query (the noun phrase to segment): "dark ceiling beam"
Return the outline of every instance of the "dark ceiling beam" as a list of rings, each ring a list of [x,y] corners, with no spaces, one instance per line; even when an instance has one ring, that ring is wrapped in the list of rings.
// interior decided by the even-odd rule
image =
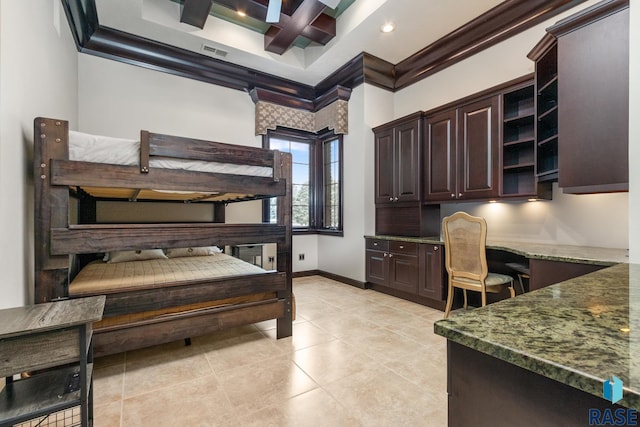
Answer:
[[[581,3],[587,0],[511,0],[502,3],[443,37],[397,64],[394,68],[396,77],[395,90],[402,89],[439,71],[523,31]]]
[[[203,29],[211,9],[214,0],[185,0],[181,6],[182,11],[181,12],[180,22],[181,22]]]
[[[265,35],[265,50],[278,54],[282,54],[289,49],[297,37],[302,34],[303,30],[318,18],[326,7],[325,5],[316,0],[305,0],[296,10],[291,17],[290,21],[286,25],[281,28],[273,26],[269,29]]]
[[[324,45],[330,41],[336,34],[336,19],[326,14],[322,13],[309,25],[304,28],[300,35],[314,42]],[[240,10],[250,17],[261,21],[265,21],[268,1],[262,2],[258,0],[215,0],[215,3],[234,11]],[[272,26],[281,29],[291,25],[292,17],[284,12],[287,3],[283,3],[283,12],[281,12],[279,22],[272,24]]]

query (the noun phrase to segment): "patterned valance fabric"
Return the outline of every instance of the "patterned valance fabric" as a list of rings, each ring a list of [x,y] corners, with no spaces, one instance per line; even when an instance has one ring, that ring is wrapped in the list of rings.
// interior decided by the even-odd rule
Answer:
[[[260,101],[256,102],[255,121],[255,135],[265,135],[269,129],[275,130],[277,126],[302,130],[314,133],[326,128],[333,130],[337,134],[348,134],[348,101],[344,100],[337,100],[318,111],[314,112],[284,106],[268,102]]]

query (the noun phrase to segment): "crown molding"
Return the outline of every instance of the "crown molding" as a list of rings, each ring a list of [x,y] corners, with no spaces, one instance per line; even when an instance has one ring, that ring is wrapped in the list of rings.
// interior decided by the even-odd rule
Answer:
[[[333,96],[344,96],[344,92],[366,83],[394,92],[400,90],[501,41],[587,0],[510,0],[499,5],[395,65],[365,52],[358,55],[315,86],[311,86],[206,56],[118,30],[99,25],[95,0],[61,0],[77,47],[81,52],[234,89],[269,97],[275,103],[316,112],[318,102],[325,102]],[[343,92],[326,95],[338,88]],[[621,4],[622,0],[613,0],[609,3]]]

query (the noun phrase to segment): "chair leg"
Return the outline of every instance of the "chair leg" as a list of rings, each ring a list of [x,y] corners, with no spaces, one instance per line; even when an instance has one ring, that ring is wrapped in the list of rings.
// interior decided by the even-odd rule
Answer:
[[[449,283],[447,301],[444,316],[445,320],[448,316],[452,307],[452,305],[454,293],[453,287],[451,283]]]
[[[521,290],[522,294],[526,293],[525,292],[523,281],[524,278],[529,278],[529,276],[524,274],[518,274],[518,277]]]
[[[465,289],[463,289],[464,302],[463,307],[466,310],[468,307],[467,290]]]
[[[485,307],[486,305],[486,292],[483,290],[482,292],[481,290],[482,307]]]
[[[513,298],[515,297],[515,290],[513,284],[513,280],[511,283],[511,286],[509,286],[510,297]]]

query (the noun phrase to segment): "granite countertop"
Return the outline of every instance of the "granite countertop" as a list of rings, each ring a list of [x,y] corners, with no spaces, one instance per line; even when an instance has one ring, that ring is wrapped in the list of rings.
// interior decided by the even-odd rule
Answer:
[[[628,249],[622,249],[594,247],[550,244],[510,241],[488,240],[486,246],[489,249],[502,250],[521,255],[527,258],[540,259],[555,261],[611,266],[620,263],[628,263]],[[365,236],[365,238],[373,238],[385,240],[393,240],[420,243],[435,244],[443,244],[439,237],[414,237],[379,235],[373,236]]]
[[[615,375],[623,381],[624,397],[620,404],[640,411],[640,264],[620,264],[529,293],[491,304],[485,307],[456,313],[448,318],[435,323],[435,333],[455,342],[600,397],[603,391],[603,382]]]

